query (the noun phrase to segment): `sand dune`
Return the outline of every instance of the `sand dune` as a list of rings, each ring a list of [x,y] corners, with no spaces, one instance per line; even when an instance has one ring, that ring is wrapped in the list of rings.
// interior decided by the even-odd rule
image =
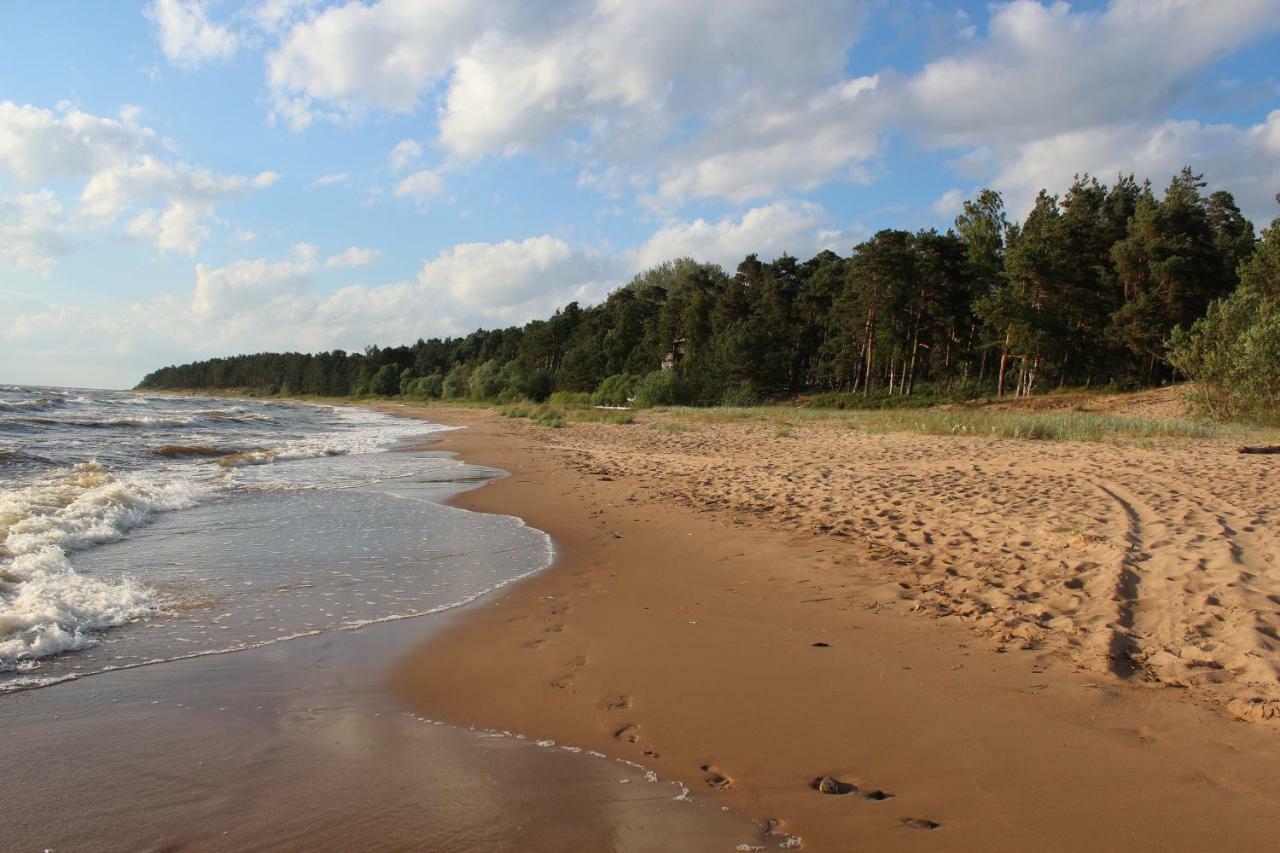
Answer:
[[[543,432],[541,443],[571,464],[600,476],[634,479],[637,487],[701,511],[865,542],[883,556],[857,578],[864,601],[873,606],[896,603],[930,617],[959,620],[1003,651],[1015,650],[1067,659],[1081,669],[1114,673],[1136,684],[1181,688],[1246,720],[1280,722],[1280,573],[1277,534],[1277,460],[1237,454],[1233,447],[1204,442],[1167,442],[1158,447],[1018,441],[854,431],[840,422],[806,421],[779,438],[776,424],[758,421],[690,422],[687,429],[668,431],[649,427],[673,416],[648,414],[630,426],[583,424]]]

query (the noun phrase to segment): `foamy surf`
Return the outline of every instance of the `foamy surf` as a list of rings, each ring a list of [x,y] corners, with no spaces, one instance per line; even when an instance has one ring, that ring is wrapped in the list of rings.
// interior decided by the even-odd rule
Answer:
[[[446,428],[364,410],[282,403],[0,387],[5,402],[56,401],[50,422],[32,425],[29,412],[0,410],[0,448],[5,476],[0,485],[0,693],[49,685],[79,677],[157,663],[248,650],[303,637],[429,614],[460,606],[551,563],[550,540],[513,518],[474,515],[439,505],[439,499],[495,474],[436,454],[387,454],[386,449]]]
[[[92,461],[59,471],[41,482],[0,495],[0,671],[11,671],[57,653],[87,648],[96,642],[96,632],[147,616],[158,608],[154,592],[126,577],[108,581],[82,575],[73,568],[67,554],[117,540],[158,513],[193,506],[199,490],[181,479],[161,484],[138,476],[117,476]]]

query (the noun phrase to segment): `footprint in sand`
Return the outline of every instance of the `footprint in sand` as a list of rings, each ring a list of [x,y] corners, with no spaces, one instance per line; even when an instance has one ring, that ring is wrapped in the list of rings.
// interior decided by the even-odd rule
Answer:
[[[843,781],[831,776],[822,776],[814,779],[811,783],[811,787],[821,793],[829,795],[846,795],[855,793],[859,790],[856,785]]]
[[[628,724],[614,732],[613,736],[616,741],[634,744],[640,742],[639,726],[634,724]]]
[[[559,633],[563,631],[563,625],[559,624],[554,624],[544,629],[546,633]]]
[[[611,711],[621,711],[630,709],[632,704],[631,696],[625,694],[620,696],[615,700],[606,704],[606,710]]]
[[[565,662],[565,665],[573,669],[580,669],[586,666],[588,662],[588,658],[584,655],[578,655],[571,658]]]
[[[727,790],[733,786],[733,782],[732,778],[722,772],[715,765],[702,765],[700,769],[707,774],[704,780],[709,787],[719,790]]]
[[[522,648],[527,649],[537,649],[545,643],[545,639],[536,639],[522,644]]]
[[[940,827],[940,823],[932,820],[920,818],[904,818],[902,821],[903,825],[909,828],[925,830],[935,830]]]
[[[571,674],[561,677],[551,682],[551,686],[570,693],[574,692],[574,686],[575,676]]]

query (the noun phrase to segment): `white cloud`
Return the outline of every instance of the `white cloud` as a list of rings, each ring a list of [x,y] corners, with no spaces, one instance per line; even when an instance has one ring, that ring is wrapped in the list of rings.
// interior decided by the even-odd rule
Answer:
[[[308,14],[317,4],[319,0],[262,0],[257,5],[249,10],[249,16],[260,29],[268,33],[275,33]]]
[[[406,139],[399,142],[389,153],[388,159],[392,169],[399,172],[407,168],[419,159],[423,152],[422,145],[411,139]]]
[[[438,172],[428,169],[415,172],[406,177],[397,184],[394,190],[395,197],[408,197],[420,203],[437,196],[443,191],[443,182]]]
[[[216,204],[269,187],[279,179],[277,172],[265,171],[253,176],[223,174],[171,159],[167,146],[152,129],[139,124],[139,110],[126,106],[117,118],[94,116],[63,104],[55,111],[0,101],[0,178],[7,177],[22,187],[58,181],[83,181],[76,206],[68,221],[76,229],[90,231],[110,226],[127,214],[132,214],[125,227],[126,236],[154,240],[157,250],[193,253],[209,235]],[[29,228],[40,229],[38,221]]]
[[[229,60],[239,48],[239,38],[233,31],[209,21],[206,12],[206,4],[200,0],[154,0],[143,12],[157,25],[162,51],[170,63],[185,68],[192,68],[211,60]]]
[[[664,198],[678,200],[689,197],[717,197],[739,202],[771,196],[785,189],[810,190],[843,171],[848,180],[863,181],[867,175],[857,166],[873,159],[879,151],[878,133],[883,124],[884,101],[877,99],[878,77],[862,77],[836,85],[797,106],[759,112],[726,126],[688,147],[660,177],[659,193]]]
[[[717,263],[731,272],[747,254],[756,253],[765,261],[787,253],[805,259],[825,248],[847,253],[852,237],[840,229],[827,227],[830,217],[820,206],[807,202],[778,202],[748,210],[739,218],[726,217],[713,222],[702,219],[670,223],[653,234],[644,244],[628,253],[627,258],[633,268],[642,269],[679,257],[690,257],[696,260]]]
[[[1246,43],[1280,28],[1280,3],[1275,0],[1233,0],[1227,3],[1198,0],[1113,0],[1103,11],[1077,11],[1064,1],[1043,5],[1033,0],[1016,0],[994,7],[985,38],[966,50],[930,63],[905,84],[914,120],[924,127],[928,142],[944,145],[983,143],[999,139],[1029,140],[1075,128],[1141,120],[1163,112],[1192,75]]]
[[[132,108],[123,109],[118,118],[100,117],[85,113],[68,105],[60,105],[57,112],[28,105],[19,105],[10,101],[0,101],[0,173],[6,173],[22,185],[33,185],[57,178],[87,176],[101,169],[122,164],[141,155],[153,147],[158,139],[155,132],[138,124],[138,111]]]
[[[619,276],[620,270],[613,260],[572,249],[567,243],[555,237],[541,236],[517,242],[510,240],[497,243],[466,243],[453,246],[424,264],[418,273],[418,283],[425,294],[447,296],[461,314],[484,320],[515,323],[538,317],[571,300],[586,300],[600,297]]]
[[[354,2],[329,8],[313,18],[294,25],[284,36],[278,48],[268,58],[268,79],[276,95],[276,112],[284,115],[295,128],[309,123],[314,99],[331,102],[340,113],[368,103],[403,112],[413,108],[422,89],[449,69],[459,50],[480,33],[487,16],[484,4],[461,0],[444,0],[430,4],[414,0],[381,0],[370,5]]]
[[[358,268],[374,263],[383,257],[383,253],[378,250],[369,249],[353,246],[342,252],[328,258],[324,264],[326,268]]]
[[[190,308],[192,315],[201,320],[220,320],[232,318],[270,317],[270,322],[279,323],[296,317],[298,300],[309,284],[306,274],[309,265],[302,261],[267,262],[263,260],[237,261],[223,268],[211,268],[201,264],[196,267],[195,289]]]
[[[347,184],[350,176],[346,173],[333,173],[322,175],[314,180],[310,186],[316,187]]]
[[[376,0],[346,3],[294,21],[267,60],[275,116],[300,129],[317,117],[349,122],[371,107],[411,112],[429,97],[439,99],[437,143],[451,161],[532,151],[577,161],[586,185],[645,194],[657,208],[669,211],[693,198],[725,199],[739,203],[813,189],[833,179],[866,183],[878,174],[887,135],[897,133],[927,149],[951,149],[967,162],[985,161],[984,179],[1012,163],[1025,146],[1077,130],[1159,125],[1197,73],[1242,46],[1280,28],[1280,0],[1114,0],[1097,11],[1060,2],[1022,0],[993,4],[984,33],[963,13],[930,15],[927,25],[948,51],[914,72],[849,77],[850,52],[867,17],[859,0],[744,0],[734,3],[657,0],[643,4],[588,0],[533,7],[510,0],[487,3]],[[404,170],[417,155],[409,145],[393,156],[393,168]]]
[[[951,188],[938,197],[931,205],[931,209],[938,217],[951,218],[956,216],[962,211],[964,202],[968,197],[964,191],[958,188]]]
[[[664,183],[665,194],[726,195],[735,199],[763,196],[780,187],[807,187],[875,153],[874,129],[847,117],[861,108],[848,103],[866,81],[844,81],[843,64],[865,18],[860,0],[818,0],[800,5],[782,0],[741,0],[733,4],[668,0],[639,4],[584,0],[551,6],[528,6],[514,2],[425,4],[408,0],[339,5],[291,28],[267,63],[277,118],[300,130],[319,115],[344,121],[373,106],[399,111],[412,111],[432,85],[445,88],[437,140],[451,157],[465,158],[557,147],[590,165],[600,160],[632,162],[651,172],[673,143],[682,149],[689,124],[705,124]],[[740,189],[734,178],[752,177],[750,188]],[[753,136],[750,150],[740,154],[744,136]],[[820,115],[824,128],[814,135],[814,114]],[[757,119],[762,112],[776,121],[763,127]]]
[[[65,226],[62,207],[48,190],[40,192],[0,198],[0,266],[48,275],[58,258],[68,253],[69,248],[64,237]]]
[[[1016,213],[1026,213],[1040,188],[1064,189],[1076,172],[1088,172],[1105,182],[1125,173],[1151,177],[1159,192],[1165,180],[1186,165],[1206,173],[1213,187],[1231,190],[1246,215],[1263,224],[1277,215],[1273,195],[1280,182],[1280,110],[1275,110],[1263,122],[1247,128],[1180,121],[1118,125],[1070,131],[1034,140],[1008,151],[992,183],[1006,194],[1007,201]]]

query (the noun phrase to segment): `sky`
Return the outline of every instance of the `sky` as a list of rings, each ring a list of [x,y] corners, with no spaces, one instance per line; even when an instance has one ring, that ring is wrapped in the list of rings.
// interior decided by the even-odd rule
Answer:
[[[0,383],[129,388],[156,366],[245,352],[355,350],[526,322],[573,300],[592,304],[645,268],[684,255],[734,268],[745,255],[841,253],[881,228],[948,228],[964,200],[984,186],[1000,190],[1014,215],[1027,211],[1040,188],[1059,193],[1084,171],[1107,181],[1131,172],[1162,189],[1183,164],[1205,174],[1212,188],[1227,188],[1259,227],[1280,214],[1280,0],[1114,0],[1110,2],[817,0],[152,0],[140,3],[0,0]]]

